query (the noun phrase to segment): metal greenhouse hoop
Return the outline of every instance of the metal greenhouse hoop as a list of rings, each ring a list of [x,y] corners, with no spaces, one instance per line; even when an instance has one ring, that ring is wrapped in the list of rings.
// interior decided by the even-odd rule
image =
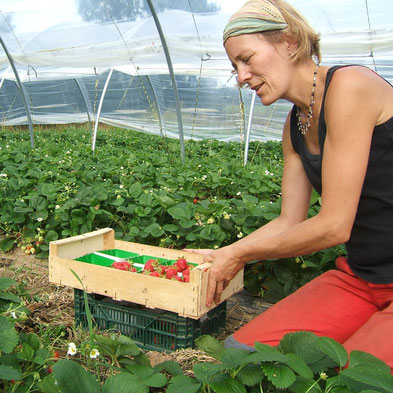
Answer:
[[[181,154],[182,162],[185,163],[185,154],[184,137],[183,126],[179,95],[173,67],[170,54],[162,28],[157,14],[151,0],[146,0],[152,13],[153,18],[155,22],[161,41],[164,51],[171,79],[175,101],[177,118],[179,130],[179,138],[181,150]]]
[[[33,149],[34,147],[34,139],[32,121],[30,110],[26,99],[26,96],[23,85],[20,79],[19,74],[15,66],[13,59],[8,50],[1,36],[0,37],[0,42],[9,61],[14,73],[20,93],[21,93],[22,100],[24,104],[28,121],[29,127],[31,146]]]

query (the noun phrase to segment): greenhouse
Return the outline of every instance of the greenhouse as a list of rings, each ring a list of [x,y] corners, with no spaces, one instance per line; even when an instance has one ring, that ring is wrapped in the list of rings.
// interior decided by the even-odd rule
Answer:
[[[231,13],[237,9],[239,2],[233,1],[209,2],[204,9],[198,0],[171,2],[138,1],[128,11],[135,14],[126,15],[117,8],[123,2],[53,1],[49,5],[44,2],[4,1],[0,2],[1,53],[0,125],[81,123],[89,122],[93,131],[97,131],[98,122],[183,140],[211,138],[226,141],[261,140],[280,139],[282,124],[289,107],[287,102],[280,101],[270,107],[263,107],[251,90],[238,88],[222,44],[222,30]],[[322,34],[322,65],[361,63],[371,68],[388,80],[392,81],[393,32],[391,26],[391,7],[388,0],[303,1],[297,0],[292,2]]]
[[[393,312],[393,37],[391,0],[0,0],[0,393],[393,393]],[[291,6],[307,18],[316,34]]]

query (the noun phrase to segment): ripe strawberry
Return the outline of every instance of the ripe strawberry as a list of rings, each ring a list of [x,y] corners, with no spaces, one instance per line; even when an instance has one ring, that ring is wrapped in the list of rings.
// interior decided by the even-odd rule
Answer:
[[[170,279],[177,276],[178,270],[173,268],[168,268],[166,271],[166,278],[169,279]]]
[[[137,272],[138,270],[134,267],[132,267],[130,271],[133,272]]]
[[[61,357],[60,356],[58,352],[56,350],[54,353],[54,357],[57,358]]]
[[[189,282],[190,278],[189,271],[187,274],[186,271],[181,272],[183,273],[183,276],[184,282]]]
[[[178,267],[179,271],[183,271],[183,270],[187,269],[188,265],[186,260],[184,258],[180,258],[175,262],[174,266],[175,264]]]
[[[112,263],[112,267],[117,269],[126,271],[130,269],[131,267],[131,265],[126,261],[117,261]]]
[[[152,272],[155,271],[155,267],[156,261],[154,259],[150,259],[145,263],[144,268],[144,270]]]
[[[166,270],[167,270],[167,266],[162,265],[158,265],[157,270],[159,273],[164,274],[165,274]]]
[[[148,275],[156,277],[160,277],[160,275],[158,271],[154,271],[152,272]]]
[[[177,276],[174,277],[177,281],[184,282],[183,278],[179,276],[175,275]]]
[[[344,256],[339,256],[338,258],[337,256],[335,263],[337,268],[340,270],[346,266],[347,266],[347,258]]]
[[[53,372],[51,364],[49,367],[48,365],[48,373],[51,374]]]

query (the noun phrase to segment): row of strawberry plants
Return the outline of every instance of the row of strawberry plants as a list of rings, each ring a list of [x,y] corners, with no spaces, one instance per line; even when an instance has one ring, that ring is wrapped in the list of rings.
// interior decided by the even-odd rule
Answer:
[[[353,351],[349,356],[344,347],[333,339],[317,336],[309,332],[287,333],[276,348],[256,342],[254,352],[233,348],[224,348],[223,344],[210,336],[201,336],[196,341],[197,346],[217,360],[211,361],[195,362],[191,370],[183,370],[175,361],[165,361],[153,367],[148,358],[129,337],[115,334],[107,335],[98,334],[93,330],[89,313],[89,336],[80,343],[68,342],[67,353],[63,350],[61,356],[56,349],[59,336],[48,342],[35,333],[24,333],[22,318],[26,321],[29,310],[26,306],[26,302],[14,293],[15,281],[6,277],[0,277],[0,391],[7,393],[18,393],[39,391],[45,393],[142,393],[157,392],[178,393],[235,393],[282,392],[305,393],[388,393],[393,391],[393,377],[387,364],[365,352]],[[88,299],[85,293],[85,308],[89,310]]]
[[[194,247],[217,248],[233,242],[253,231],[278,215],[280,210],[280,186],[282,171],[281,146],[279,142],[251,143],[249,155],[251,161],[245,168],[242,164],[242,145],[234,142],[227,143],[210,140],[186,142],[187,162],[181,163],[178,141],[114,128],[98,133],[96,152],[91,153],[89,132],[84,127],[67,127],[62,130],[43,130],[35,133],[36,149],[31,149],[27,132],[8,132],[3,130],[0,135],[0,227],[7,237],[0,243],[0,247],[4,252],[17,245],[26,247],[26,251],[46,258],[50,241],[87,232],[104,227],[113,227],[119,239],[173,248]],[[246,279],[253,291],[258,292],[262,282],[267,282],[265,295],[272,301],[288,294],[304,282],[330,267],[340,250],[333,249],[304,259],[297,265],[293,259],[284,265],[297,272],[290,284],[286,283],[287,273],[281,274],[283,269],[275,271],[275,264],[256,264]],[[318,199],[314,198],[311,215],[318,211]]]

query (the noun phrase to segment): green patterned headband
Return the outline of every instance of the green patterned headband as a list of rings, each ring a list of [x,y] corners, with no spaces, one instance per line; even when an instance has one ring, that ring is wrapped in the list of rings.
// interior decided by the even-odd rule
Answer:
[[[226,26],[223,33],[223,40],[224,44],[228,37],[265,31],[278,30],[282,30],[286,28],[287,24],[280,11],[270,2],[263,0],[250,0],[245,3],[235,14],[233,14]]]

